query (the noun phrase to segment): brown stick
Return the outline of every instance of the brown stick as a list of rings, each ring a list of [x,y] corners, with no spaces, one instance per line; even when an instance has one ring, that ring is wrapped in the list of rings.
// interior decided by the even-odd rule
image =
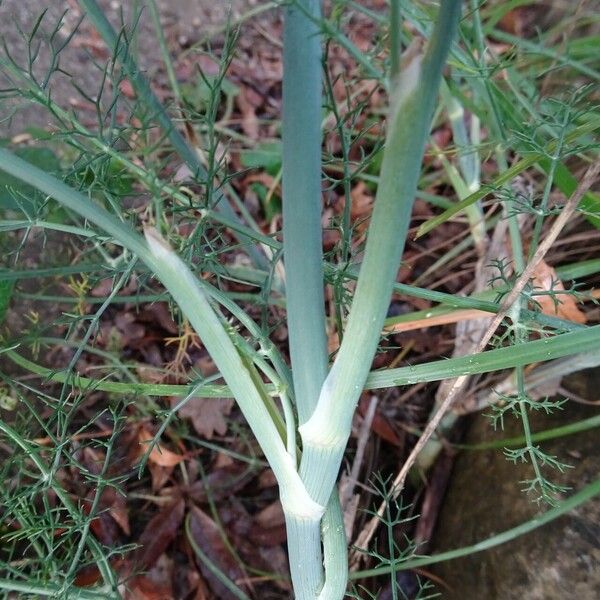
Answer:
[[[431,327],[456,323],[461,321],[488,318],[490,317],[490,312],[474,309],[459,309],[447,313],[424,318],[413,321],[402,322],[384,327],[384,333],[398,333]]]

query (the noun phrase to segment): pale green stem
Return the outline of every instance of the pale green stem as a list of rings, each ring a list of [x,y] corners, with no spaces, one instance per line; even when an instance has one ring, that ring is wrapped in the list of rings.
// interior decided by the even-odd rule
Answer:
[[[283,119],[283,229],[288,331],[295,395],[300,425],[309,419],[316,405],[322,383],[326,375],[328,363],[324,306],[321,213],[321,45],[318,25],[293,4],[285,9],[284,40]],[[316,0],[298,0],[301,7],[317,20],[320,15],[320,2]]]
[[[326,576],[324,585],[317,600],[340,600],[347,586],[348,574],[348,551],[342,511],[339,499],[338,491],[334,488],[321,523],[325,572]]]
[[[323,586],[323,571],[321,553],[321,541],[320,518],[314,519],[300,518],[289,513],[284,510],[288,542],[288,553],[290,570],[294,592],[295,600],[315,600]]]
[[[325,502],[330,496],[350,432],[352,415],[365,384],[378,343],[404,245],[420,171],[421,163],[442,71],[460,16],[461,3],[457,0],[444,0],[441,5],[439,16],[423,61],[417,58],[410,62],[401,75],[391,109],[381,174],[364,258],[343,341],[333,366],[322,388],[317,407],[311,419],[299,428],[304,442],[301,474],[313,499]]]
[[[307,497],[303,485],[298,476],[293,459],[287,452],[267,407],[268,402],[259,394],[256,384],[258,377],[251,368],[251,364],[240,356],[229,334],[224,330],[218,317],[210,305],[196,278],[170,248],[166,247],[156,233],[149,230],[146,236],[154,259],[149,265],[171,294],[181,310],[201,337],[205,346],[230,388],[272,468],[279,483],[282,502],[285,511],[304,519],[308,515],[321,515],[323,510]],[[309,502],[304,508],[299,505],[305,501]],[[142,259],[148,263],[147,257],[143,255]]]
[[[298,464],[297,456],[296,437],[296,422],[292,402],[287,392],[284,390],[279,392],[279,396],[284,414],[286,429],[286,446],[288,453],[291,457],[296,469]]]
[[[458,153],[459,165],[462,176],[461,180],[464,184],[455,188],[459,195],[459,199],[463,200],[480,189],[480,166],[478,152],[476,146],[477,140],[469,140],[464,119],[465,115],[462,105],[451,93],[446,83],[442,82],[441,90],[446,105],[455,143]],[[485,249],[485,225],[480,201],[467,207],[466,212],[476,248],[481,256]],[[477,116],[473,114],[472,118],[474,122],[478,122]],[[473,131],[478,132],[477,125]]]
[[[319,21],[321,17],[321,0],[298,0],[284,9],[284,36],[283,117],[282,122],[283,154],[283,230],[288,332],[296,405],[300,424],[305,423],[313,413],[328,367],[324,296],[321,215],[321,166],[322,54]],[[298,600],[315,600],[324,585],[320,519],[299,519],[294,515],[286,514],[290,567],[295,595]],[[333,589],[333,598],[342,598],[346,583],[327,574],[327,589]],[[339,511],[333,513],[331,503],[328,508],[328,521],[342,520]],[[336,529],[325,530],[323,543],[330,548],[333,544],[327,539]],[[336,584],[343,584],[340,589],[334,589]]]

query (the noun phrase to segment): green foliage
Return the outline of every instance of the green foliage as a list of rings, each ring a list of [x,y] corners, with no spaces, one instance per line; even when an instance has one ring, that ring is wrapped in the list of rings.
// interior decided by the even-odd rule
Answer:
[[[221,80],[216,76],[208,76],[201,73],[194,83],[189,83],[181,85],[181,90],[184,102],[188,105],[191,110],[199,112],[205,112],[214,101],[216,85],[218,86],[220,93],[224,95],[226,102],[229,106],[239,91],[236,85],[226,78]],[[217,98],[220,104],[220,98]]]
[[[567,469],[561,458],[542,453],[527,415],[533,410],[559,410],[563,401],[533,400],[524,385],[524,365],[600,348],[600,331],[541,312],[542,295],[559,306],[564,294],[579,298],[577,285],[562,291],[527,285],[495,340],[496,348],[472,357],[439,358],[422,364],[371,371],[371,358],[382,345],[381,331],[392,291],[441,306],[387,319],[386,326],[429,318],[462,307],[495,313],[540,243],[547,223],[559,212],[551,197],[556,191],[568,196],[575,191],[581,162],[597,160],[597,35],[565,40],[564,52],[552,47],[552,38],[521,39],[501,31],[496,25],[511,7],[526,3],[473,3],[460,22],[460,42],[452,44],[450,68],[444,73],[443,107],[436,106],[438,79],[450,39],[451,26],[434,29],[436,17],[430,4],[392,2],[394,27],[389,31],[387,15],[367,9],[359,2],[335,2],[330,15],[319,14],[319,2],[287,2],[283,143],[278,138],[252,144],[228,122],[240,89],[229,74],[238,35],[229,28],[219,44],[194,50],[211,60],[210,74],[198,69],[191,80],[180,85],[174,74],[163,33],[158,31],[173,97],[161,104],[137,61],[138,14],[115,30],[93,0],[80,0],[112,55],[106,63],[90,61],[97,89],[81,89],[70,81],[84,109],[61,106],[52,94],[57,77],[67,76],[60,64],[79,27],[68,33],[62,18],[52,24],[45,10],[22,37],[29,52],[0,57],[0,69],[8,82],[1,101],[35,104],[52,118],[52,133],[29,128],[35,142],[10,147],[23,160],[0,163],[0,229],[9,269],[0,270],[0,325],[10,302],[36,302],[21,316],[27,324],[1,341],[0,408],[11,415],[0,421],[3,442],[12,451],[1,467],[0,588],[29,596],[120,598],[118,575],[113,565],[130,550],[126,545],[103,545],[91,531],[104,490],[126,490],[134,471],[142,473],[151,451],[165,435],[202,445],[255,467],[262,461],[246,430],[235,422],[236,438],[246,438],[247,454],[197,439],[185,427],[174,427],[177,410],[196,394],[208,398],[236,396],[284,490],[299,506],[326,510],[321,533],[320,520],[286,510],[299,599],[315,597],[326,569],[324,598],[338,600],[345,584],[345,541],[335,489],[332,493],[360,392],[516,368],[517,394],[500,396],[491,410],[496,426],[506,418],[519,418],[525,436],[505,451],[507,459],[531,464],[532,478],[522,484],[535,500],[557,505],[547,520],[563,514],[565,489],[551,481],[551,470]],[[122,354],[126,345],[123,332],[109,332],[104,348],[94,342],[114,312],[129,304],[135,313],[149,303],[166,300],[182,339],[190,321],[219,370],[209,378],[183,359],[176,374],[166,366],[153,368],[151,381],[142,380],[148,366]],[[505,218],[511,230],[511,257],[496,262],[499,290],[468,296],[439,290],[440,268],[478,243]],[[419,236],[442,227],[464,210],[469,220],[469,235],[417,277],[429,283],[394,283],[409,227],[414,196],[424,199],[430,216],[419,228]],[[376,566],[374,574],[386,573],[394,600],[405,597],[397,573],[427,562],[403,530],[408,509],[383,477],[374,486],[387,508],[379,519],[388,547],[365,548]],[[152,417],[161,422],[144,457],[127,472],[114,471],[111,457],[128,420]],[[387,45],[400,49],[417,37],[433,38],[422,72],[403,81],[401,111],[388,111],[387,131],[380,125],[396,83],[399,56],[389,56]],[[368,211],[355,218],[352,204],[355,183],[364,182],[366,194],[378,194],[369,234],[365,234]],[[257,180],[249,186],[261,203],[255,215],[239,196],[239,181],[249,170],[267,173],[273,185]],[[328,229],[338,235],[324,258],[321,245],[322,189],[335,209]],[[578,209],[595,226],[600,226],[598,193],[587,190]],[[563,267],[562,279],[593,276],[600,268],[596,259]],[[366,19],[375,32],[368,50],[353,40],[353,18]],[[448,115],[453,139],[441,149],[428,137],[433,112],[433,130],[443,129]],[[90,591],[74,585],[79,573],[98,564],[97,583]],[[291,366],[273,338],[285,324],[290,336]],[[48,331],[44,307],[60,302],[58,332]],[[486,35],[513,45],[499,56],[485,48]],[[336,332],[342,347],[328,359],[325,329]],[[559,91],[541,79],[558,71],[568,84]],[[284,241],[264,227],[276,223],[283,209]],[[38,244],[33,267],[22,259],[27,243]],[[332,287],[332,303],[323,308],[323,279]],[[311,420],[319,405],[316,433],[296,426]],[[158,396],[184,397],[177,406],[161,406]],[[234,593],[242,593],[215,565],[213,571]],[[535,183],[529,193],[515,185],[523,174]],[[232,150],[243,173],[231,172],[228,152]],[[597,485],[574,497],[577,503],[599,492]],[[342,56],[352,68],[337,69],[329,63]],[[39,289],[27,292],[20,280],[40,282]],[[531,234],[519,230],[519,219],[530,219]],[[421,583],[419,599],[431,597],[428,583]],[[428,144],[427,166],[421,171],[421,149]],[[111,434],[107,438],[94,436],[103,423]],[[134,229],[143,223],[150,247]],[[50,58],[48,65],[37,60],[42,47]],[[302,464],[297,470],[297,446],[302,441]],[[101,409],[89,399],[100,395],[104,399]],[[58,353],[62,363],[46,365]],[[29,375],[13,378],[17,367]],[[283,172],[283,199],[277,193]]]
[[[271,175],[275,176],[281,168],[282,162],[282,146],[281,142],[275,140],[273,141],[260,142],[251,149],[241,151],[241,162],[244,167],[255,169],[263,169]]]

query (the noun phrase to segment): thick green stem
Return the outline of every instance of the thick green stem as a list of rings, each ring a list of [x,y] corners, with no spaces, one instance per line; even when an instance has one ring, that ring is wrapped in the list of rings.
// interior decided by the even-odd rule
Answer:
[[[329,498],[351,428],[352,415],[365,383],[380,337],[380,333],[389,303],[408,228],[426,140],[443,67],[458,23],[461,5],[460,0],[444,0],[441,5],[439,16],[426,53],[422,60],[413,57],[401,75],[390,112],[390,120],[380,180],[365,253],[344,338],[335,362],[322,388],[317,407],[310,420],[300,428],[304,450],[301,473],[312,497],[324,503]],[[323,454],[329,454],[328,463],[322,464]]]
[[[337,489],[334,488],[321,523],[325,572],[326,576],[323,588],[318,596],[318,600],[338,600],[343,597],[348,582],[348,553],[347,542],[343,519],[343,515]]]
[[[293,587],[296,600],[316,600],[323,585],[323,570],[321,560],[321,540],[320,519],[305,519],[285,513],[288,545],[289,564]]]
[[[322,247],[321,212],[321,154],[322,134],[321,127],[322,91],[321,38],[318,25],[321,14],[320,0],[299,0],[285,9],[284,39],[283,118],[283,212],[287,315],[295,398],[300,424],[305,423],[313,413],[328,367],[323,285],[324,281]],[[327,589],[333,599],[342,598],[347,580],[327,573],[324,583],[320,519],[302,519],[286,514],[290,566],[295,594],[299,600],[315,600],[322,589]],[[343,573],[348,572],[344,539],[340,552],[337,532],[344,529],[341,513],[333,502],[328,505],[327,522],[332,524],[323,533],[323,543],[326,548],[334,547],[344,563],[341,567]]]
[[[299,0],[299,7],[292,4],[285,11],[284,42],[283,115],[283,214],[284,258],[286,270],[286,293],[289,340],[295,395],[300,423],[306,422],[316,406],[321,386],[325,378],[328,364],[324,307],[321,214],[321,40],[317,24],[305,12],[317,20],[320,15],[320,2],[316,0]]]

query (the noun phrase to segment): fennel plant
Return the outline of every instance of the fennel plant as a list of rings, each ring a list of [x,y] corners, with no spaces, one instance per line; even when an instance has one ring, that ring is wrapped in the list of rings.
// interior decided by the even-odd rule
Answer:
[[[283,243],[239,218],[211,160],[203,162],[196,148],[182,135],[116,32],[93,0],[79,0],[81,4],[154,119],[195,180],[213,188],[210,205],[203,208],[203,215],[228,228],[247,246],[254,265],[269,270],[275,252],[283,252],[284,277],[277,283],[285,292],[289,336],[290,364],[254,320],[220,290],[197,275],[185,248],[175,248],[169,241],[169,219],[158,201],[140,236],[138,224],[4,149],[0,149],[0,168],[63,206],[80,219],[74,233],[100,239],[99,246],[109,240],[130,263],[130,270],[141,269],[160,282],[204,344],[227,386],[195,386],[195,394],[234,396],[277,480],[286,521],[290,567],[295,597],[301,600],[341,600],[348,584],[348,551],[336,482],[350,434],[354,410],[364,389],[437,380],[528,364],[596,348],[600,340],[598,328],[579,328],[548,319],[544,322],[567,331],[549,340],[530,341],[519,337],[516,347],[497,349],[480,355],[373,373],[371,367],[379,342],[401,260],[444,67],[452,49],[463,6],[460,0],[442,0],[431,27],[427,26],[400,57],[401,2],[392,0],[390,24],[391,65],[389,77],[380,76],[388,94],[385,143],[374,208],[360,270],[349,275],[357,281],[339,349],[330,363],[327,349],[321,217],[322,201],[322,32],[331,33],[319,0],[296,0],[284,4],[283,153]],[[177,187],[156,184],[155,177],[103,139],[93,137],[70,113],[54,103],[50,94],[9,61],[2,66],[28,93],[81,136],[98,152],[110,157],[160,195],[164,192],[181,204],[189,200]],[[103,390],[137,389],[136,384],[96,381],[46,370],[19,355],[17,343],[1,351],[14,362],[57,383]],[[472,198],[480,194],[478,171],[461,197],[461,207],[473,206],[468,215],[477,234],[479,213]],[[160,384],[139,387],[149,396],[192,394],[187,386]],[[103,564],[101,591],[118,594],[118,584],[109,564]],[[513,309],[513,320],[545,321],[519,301]],[[469,306],[497,314],[502,308],[498,302],[469,300]],[[8,424],[1,423],[2,432],[18,444],[24,444]],[[436,297],[434,292],[422,291],[430,298],[460,306],[461,299]],[[55,486],[54,474],[35,462],[42,476]],[[99,554],[92,536],[80,544]],[[448,106],[456,102],[443,88]],[[59,592],[64,594],[71,582],[68,577]],[[251,344],[240,331],[242,327],[250,334]],[[69,511],[73,507],[57,493]],[[40,585],[31,593],[45,593]],[[171,83],[177,85],[170,66]],[[526,267],[521,256],[520,272]]]

